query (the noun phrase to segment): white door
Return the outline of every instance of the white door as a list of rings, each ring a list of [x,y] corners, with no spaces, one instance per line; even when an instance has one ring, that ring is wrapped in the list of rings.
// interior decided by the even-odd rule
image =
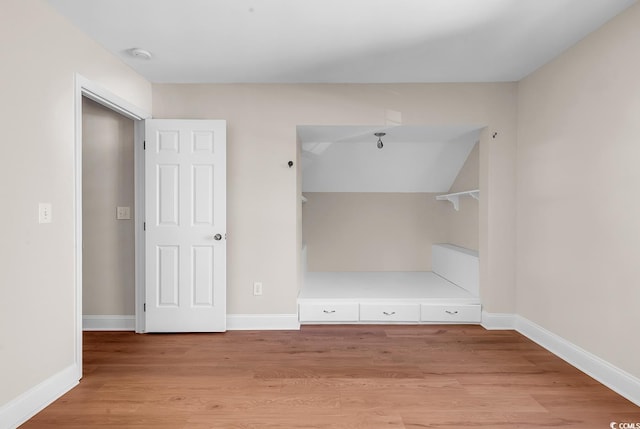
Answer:
[[[218,332],[226,330],[226,120],[146,120],[145,125],[145,252],[146,257],[145,314],[145,332]]]

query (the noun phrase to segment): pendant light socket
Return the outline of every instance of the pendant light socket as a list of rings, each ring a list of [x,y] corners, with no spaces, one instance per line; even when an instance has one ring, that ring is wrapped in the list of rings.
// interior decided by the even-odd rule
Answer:
[[[381,138],[387,134],[383,132],[377,132],[373,134],[375,135],[374,136],[378,137],[377,146],[378,149],[382,149],[383,147],[384,146],[382,141]]]

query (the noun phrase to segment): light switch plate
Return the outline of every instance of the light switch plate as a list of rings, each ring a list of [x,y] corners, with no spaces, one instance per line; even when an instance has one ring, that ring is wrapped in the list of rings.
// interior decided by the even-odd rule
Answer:
[[[117,219],[120,220],[126,220],[131,219],[130,212],[130,207],[119,207],[121,206],[117,207]]]
[[[50,203],[39,203],[38,209],[39,217],[39,223],[43,224],[44,223],[51,223],[52,221],[52,204]]]

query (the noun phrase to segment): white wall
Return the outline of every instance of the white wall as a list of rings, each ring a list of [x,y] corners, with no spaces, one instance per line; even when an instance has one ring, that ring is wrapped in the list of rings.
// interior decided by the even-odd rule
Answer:
[[[431,244],[447,241],[447,215],[452,209],[435,200],[435,193],[304,193],[308,200],[303,206],[303,238],[307,246],[308,271],[431,271]]]
[[[0,114],[3,119],[2,153],[4,162],[0,172],[0,196],[3,202],[0,226],[0,297],[0,405],[4,404],[74,363],[75,355],[74,215],[74,73],[78,72],[138,106],[150,110],[151,96],[150,84],[73,27],[41,0],[3,0],[0,18]],[[50,202],[53,208],[53,224],[38,224],[37,208],[39,202]]]
[[[446,201],[435,201],[436,193],[334,193],[328,192],[316,193],[304,192],[309,201],[302,206],[303,239],[307,246],[308,266],[309,271],[431,271],[431,244],[445,242],[475,250],[479,249],[479,202],[467,196],[460,199],[459,211],[455,211],[451,203]],[[457,175],[449,192],[455,192],[479,189],[479,145],[475,145]]]
[[[637,195],[640,173],[640,4],[636,4],[556,59],[520,82],[518,112],[517,189],[517,309],[519,314],[640,378],[640,321],[638,317],[640,266],[638,255],[640,247],[640,200]]]
[[[83,315],[135,315],[134,212],[134,128],[133,121],[83,97],[83,200]],[[130,207],[130,220],[116,220],[116,209],[119,205]]]
[[[287,161],[297,159],[296,125],[385,125],[388,111],[401,112],[403,124],[452,125],[463,123],[485,125],[501,134],[493,140],[488,131],[483,132],[480,142],[480,186],[483,197],[480,203],[480,231],[481,287],[485,307],[491,312],[513,312],[515,301],[515,179],[516,85],[511,83],[497,84],[419,84],[341,85],[313,84],[295,85],[225,84],[154,84],[153,89],[153,115],[159,118],[219,118],[228,120],[228,313],[295,313],[299,274],[297,265],[300,237],[298,228],[299,181],[295,170],[287,168]],[[264,296],[252,296],[252,284],[255,280],[264,282]]]
[[[449,209],[445,216],[447,233],[446,238],[446,242],[470,249],[475,250],[479,250],[480,245],[479,240],[479,201],[471,197],[466,196],[459,199],[459,211],[455,211],[451,203],[447,202],[441,202],[441,204],[446,204]],[[449,191],[451,193],[459,192],[478,189],[480,176],[479,167],[479,145],[476,145],[467,158],[463,166]]]

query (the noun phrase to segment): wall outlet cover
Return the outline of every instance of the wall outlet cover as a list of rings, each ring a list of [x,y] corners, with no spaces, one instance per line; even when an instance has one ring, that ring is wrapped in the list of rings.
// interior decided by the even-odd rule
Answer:
[[[263,292],[263,284],[260,282],[254,282],[253,287],[253,294],[256,296],[261,296]]]

